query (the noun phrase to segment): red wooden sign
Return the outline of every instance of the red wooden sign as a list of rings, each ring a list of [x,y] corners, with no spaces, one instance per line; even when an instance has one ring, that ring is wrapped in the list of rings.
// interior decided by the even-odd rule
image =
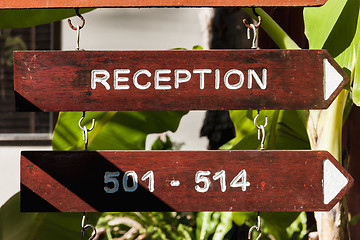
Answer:
[[[258,6],[256,7],[265,6],[317,6],[322,5],[328,0],[252,0],[243,0],[239,1],[235,0],[164,0],[160,1],[152,0],[105,0],[101,1],[97,0],[75,0],[71,1],[55,0],[4,0],[0,2],[0,8],[54,8],[97,7],[247,7]]]
[[[210,151],[150,151],[114,151],[50,152],[22,152],[21,159],[21,211],[62,211],[66,212],[115,211],[328,211],[341,199],[353,184],[353,179],[337,161],[327,151]]]
[[[14,76],[18,111],[102,111],[125,110],[181,110],[282,109],[323,109],[328,107],[347,82],[349,78],[325,50],[235,50],[219,51],[210,51],[20,51],[14,53]]]

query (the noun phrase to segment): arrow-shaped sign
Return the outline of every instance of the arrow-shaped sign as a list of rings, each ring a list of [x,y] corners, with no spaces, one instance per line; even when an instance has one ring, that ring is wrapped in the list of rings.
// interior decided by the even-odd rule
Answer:
[[[291,109],[323,109],[328,107],[348,81],[348,77],[341,68],[331,57],[326,50],[237,50],[219,51],[206,51],[22,51],[14,53],[14,76],[18,111],[102,111],[125,110],[190,110]]]
[[[239,1],[235,0],[164,0],[160,1],[152,0],[139,0],[135,1],[131,0],[105,0],[101,1],[97,0],[75,0],[71,1],[55,0],[8,0],[0,2],[0,8],[10,9],[13,8],[73,8],[78,7],[82,8],[87,7],[97,7],[95,8],[104,7],[255,7],[278,6],[317,6],[325,4],[326,0],[289,0],[285,1],[281,0],[243,0]]]
[[[150,151],[114,151],[50,152],[22,152],[21,161],[21,211],[74,211],[78,212],[89,211],[328,211],[343,197],[353,184],[353,179],[339,163],[326,151],[210,151]]]

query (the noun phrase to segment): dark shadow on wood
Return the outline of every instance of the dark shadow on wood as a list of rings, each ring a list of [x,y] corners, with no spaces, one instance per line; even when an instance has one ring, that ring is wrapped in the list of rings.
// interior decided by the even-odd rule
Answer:
[[[157,197],[148,191],[148,189],[140,185],[140,176],[138,176],[139,184],[137,190],[133,192],[124,192],[122,185],[122,179],[124,175],[124,171],[118,168],[97,152],[90,151],[84,152],[79,151],[70,153],[68,152],[57,152],[56,157],[53,152],[49,152],[49,158],[45,152],[22,152],[24,156],[80,198],[99,212],[116,211],[173,211],[173,209]],[[120,172],[120,176],[115,179],[119,179],[119,191],[111,194],[104,191],[104,186],[113,187],[113,183],[104,184],[104,176],[105,172],[116,172]],[[23,199],[29,203],[23,206],[23,211],[42,211],[44,209],[32,207],[37,205],[33,202],[37,199]],[[45,184],[45,178],[44,182],[40,180],[38,184]],[[132,182],[130,179],[129,185],[131,186]],[[71,204],[71,198],[69,198],[69,204]]]
[[[15,107],[17,112],[41,112],[41,110],[36,106],[29,101],[17,92],[15,90]]]
[[[21,184],[20,189],[20,195],[21,193],[20,200],[20,211],[23,212],[59,212],[59,210],[42,198],[27,187],[25,185]]]

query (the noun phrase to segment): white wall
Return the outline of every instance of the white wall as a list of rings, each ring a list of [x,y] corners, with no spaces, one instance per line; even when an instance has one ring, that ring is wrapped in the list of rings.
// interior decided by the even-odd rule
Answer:
[[[21,151],[30,150],[48,150],[52,149],[48,146],[42,146],[32,147],[20,146],[12,147],[6,146],[8,147],[0,147],[0,205],[1,206],[13,195],[20,190],[20,155]]]
[[[115,9],[105,8],[103,9],[97,9],[89,13],[83,15],[86,21],[85,27],[81,30],[80,47],[86,50],[165,50],[179,47],[191,49],[195,45],[201,45],[201,31],[199,21],[199,9],[193,8],[186,9],[182,8],[158,8],[128,9],[124,8],[120,9]],[[63,49],[68,50],[74,50],[76,47],[76,31],[70,29],[67,23],[62,25],[62,37]],[[81,23],[75,16],[72,21],[74,26]]]
[[[151,9],[97,9],[84,15],[86,22],[85,27],[81,30],[80,39],[80,48],[87,50],[163,50],[180,47],[190,49],[195,45],[202,45],[201,40],[201,31],[199,21],[199,9],[177,9],[167,8],[159,9],[153,8]],[[20,151],[25,149],[30,150],[50,150],[49,146],[41,147],[0,147],[0,206],[6,202],[13,194],[19,191],[20,187]],[[205,150],[208,142],[206,138],[199,138],[200,130],[205,114],[204,110],[203,111],[191,112],[183,118],[176,133],[169,133],[171,139],[178,143],[185,143],[181,150]],[[76,47],[76,31],[69,28],[67,22],[63,22],[62,27],[62,48],[65,50],[74,50]],[[150,149],[152,143],[158,135],[153,135],[148,137],[147,144],[147,149]],[[76,17],[72,19],[74,25],[81,23]]]

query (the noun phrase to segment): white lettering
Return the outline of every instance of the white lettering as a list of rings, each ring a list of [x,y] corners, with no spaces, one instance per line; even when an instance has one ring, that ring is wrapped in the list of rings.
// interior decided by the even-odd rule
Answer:
[[[175,187],[176,187],[180,186],[180,181],[178,180],[173,180],[170,182],[170,186]]]
[[[200,75],[200,89],[204,89],[204,83],[205,73],[210,73],[213,71],[210,69],[195,69],[194,68],[193,73],[199,73]]]
[[[150,192],[154,192],[154,174],[152,170],[151,170],[147,172],[146,172],[141,179],[142,181],[146,181],[144,180],[149,179],[149,181],[148,188]]]
[[[171,89],[171,86],[169,85],[160,85],[160,81],[165,82],[166,82],[170,81],[170,77],[163,77],[159,75],[162,74],[170,74],[171,72],[171,70],[165,69],[155,70],[155,76],[154,80],[155,84],[154,88],[157,89],[162,90],[166,90]]]
[[[134,74],[133,79],[134,86],[139,89],[143,90],[147,89],[152,85],[150,84],[152,83],[148,82],[144,85],[142,85],[138,83],[138,79],[139,75],[144,74],[149,77],[151,77],[151,73],[147,70],[146,69],[142,69],[138,71]]]
[[[120,77],[119,74],[129,74],[130,72],[130,70],[128,69],[115,69],[114,72],[114,89],[119,90],[123,89],[125,90],[130,88],[129,85],[125,84],[126,85],[119,85],[119,82],[126,82],[130,79],[127,77]]]
[[[190,70],[186,69],[156,69],[152,72],[146,69],[137,69],[133,70],[129,69],[115,69],[113,72],[114,76],[113,77],[112,82],[108,82],[111,74],[106,70],[102,69],[96,69],[91,71],[91,89],[97,89],[97,86],[100,82],[106,90],[110,90],[112,88],[116,90],[127,90],[134,87],[140,90],[146,90],[153,86],[155,90],[160,90],[179,89],[181,84],[193,81],[194,82],[189,85],[194,86],[198,84],[196,82],[199,77],[199,89],[201,90],[205,88],[205,77],[207,77],[207,88],[212,88],[216,90],[223,88],[231,90],[236,90],[241,88],[246,85],[249,90],[254,87],[253,80],[258,87],[263,90],[267,88],[267,68],[258,69],[258,70],[252,69],[241,70],[237,69],[231,69],[226,72],[221,72],[221,69],[194,69]],[[194,75],[199,73],[198,77]],[[243,71],[247,71],[247,77],[245,72]],[[244,82],[248,80],[247,84]]]
[[[242,86],[244,81],[244,77],[243,73],[239,70],[235,69],[232,69],[227,72],[226,73],[224,77],[224,82],[225,86],[229,89],[238,89]],[[239,77],[239,82],[233,85],[232,86],[229,82],[229,77],[233,74],[237,74]]]
[[[183,69],[178,69],[174,71],[175,77],[174,81],[174,85],[175,89],[178,89],[179,87],[179,83],[183,83],[189,81],[191,77],[191,73],[187,70]],[[186,76],[182,78],[180,78],[180,74],[185,74]]]
[[[261,82],[260,78],[255,71],[256,70],[250,69],[248,71],[248,88],[251,89],[252,87],[252,80],[253,76],[255,80],[256,81],[260,88],[261,89],[266,89],[267,87],[267,69],[263,69],[262,72],[262,80]]]
[[[221,191],[224,192],[226,191],[226,180],[225,171],[223,170],[220,171],[215,173],[214,177],[213,175],[213,180],[216,180],[220,179],[220,181]]]
[[[241,187],[242,189],[242,191],[246,191],[246,188],[250,186],[250,184],[247,180],[247,174],[245,169],[244,169],[240,171],[237,176],[236,175],[232,181],[231,180],[230,186],[235,188],[237,187]]]
[[[137,174],[133,171],[126,171],[123,177],[123,187],[126,193],[127,192],[133,192],[137,189],[138,185],[138,181]],[[133,181],[133,186],[129,187],[128,182],[129,177],[131,177]]]
[[[208,177],[205,177],[209,175],[210,175],[210,171],[197,171],[195,175],[195,182],[198,183],[204,182],[202,183],[204,183],[203,187],[201,187],[198,185],[195,186],[195,190],[202,193],[207,192],[209,188],[211,183]]]
[[[110,75],[108,71],[104,70],[92,70],[91,73],[91,87],[92,89],[96,89],[96,83],[98,82],[104,85],[106,89],[106,90],[110,90],[110,86],[108,82],[107,84],[107,80],[109,79]],[[99,75],[104,75],[101,77],[97,76]]]
[[[104,189],[106,193],[114,193],[118,191],[119,187],[119,181],[115,178],[121,175],[120,174],[119,172],[105,172],[104,179],[104,183],[106,184],[112,182],[114,186],[112,187],[114,188],[110,188],[107,186],[105,186]]]
[[[220,71],[221,70],[217,69],[215,71],[215,89],[219,89],[220,85]]]

